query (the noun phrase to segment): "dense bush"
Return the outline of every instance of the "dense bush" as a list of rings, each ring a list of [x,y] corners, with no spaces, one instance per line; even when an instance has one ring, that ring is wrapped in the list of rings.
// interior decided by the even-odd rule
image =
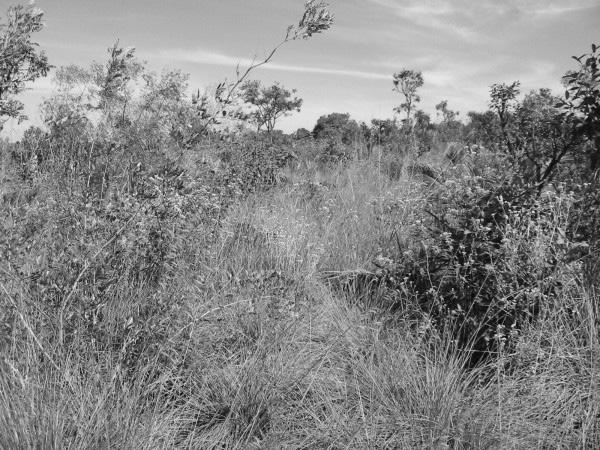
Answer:
[[[574,199],[567,197],[524,198],[512,186],[490,184],[480,177],[466,176],[462,180],[454,178],[444,182],[435,189],[415,230],[419,245],[411,244],[402,248],[401,257],[381,267],[379,272],[380,280],[390,288],[400,291],[402,300],[392,306],[404,312],[413,310],[416,305],[428,318],[430,326],[442,334],[453,336],[459,346],[472,352],[471,363],[477,362],[484,356],[513,349],[520,331],[544,312],[553,309],[560,301],[564,284],[572,276],[567,255],[580,248],[566,233]]]
[[[350,118],[350,114],[332,113],[325,116],[321,116],[317,121],[312,133],[316,140],[317,139],[330,140],[340,142],[344,144],[352,144],[360,141],[362,135],[358,123]]]

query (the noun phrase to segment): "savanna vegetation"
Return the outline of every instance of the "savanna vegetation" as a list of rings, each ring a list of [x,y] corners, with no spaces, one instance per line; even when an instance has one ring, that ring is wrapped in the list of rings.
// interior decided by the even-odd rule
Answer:
[[[303,101],[283,85],[264,86],[250,78],[257,67],[268,63],[287,42],[326,32],[333,20],[325,3],[309,0],[298,23],[288,28],[281,42],[263,59],[210,91],[191,93],[187,75],[179,71],[150,72],[132,49],[113,44],[105,62],[54,68],[55,92],[40,106],[45,126],[28,128],[19,142],[0,141],[0,449],[144,449],[167,448],[228,449],[459,449],[600,448],[600,50],[595,44],[563,78],[565,93],[559,96],[546,89],[522,93],[518,82],[490,86],[489,110],[459,115],[441,98],[436,122],[417,107],[428,82],[418,70],[404,68],[390,77],[390,94],[399,97],[398,119],[377,119],[365,125],[338,111],[321,117],[312,131],[303,129],[289,136],[274,129],[279,118],[300,109]],[[0,120],[23,115],[19,96],[27,82],[49,74],[51,63],[34,41],[42,25],[42,12],[32,7],[13,6],[0,21]]]

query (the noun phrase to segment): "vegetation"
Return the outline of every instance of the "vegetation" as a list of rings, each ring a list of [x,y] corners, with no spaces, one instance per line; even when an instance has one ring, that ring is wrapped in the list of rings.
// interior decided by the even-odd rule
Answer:
[[[303,100],[296,97],[291,97],[297,92],[294,90],[290,91],[283,88],[280,84],[276,83],[270,87],[262,87],[260,82],[256,80],[248,80],[242,87],[242,97],[245,102],[253,107],[253,110],[249,113],[249,117],[256,125],[259,132],[264,125],[269,134],[273,132],[278,119],[289,114],[294,111],[299,112]]]
[[[417,103],[420,103],[420,97],[417,93],[417,90],[423,86],[424,80],[421,72],[407,69],[403,69],[393,75],[394,90],[402,95],[406,101],[394,110],[400,114],[403,110],[406,114],[405,124],[411,125],[411,115]]]
[[[26,82],[33,81],[40,77],[46,76],[50,68],[44,52],[37,50],[37,45],[31,40],[32,34],[40,31],[43,27],[42,20],[43,13],[38,9],[19,5],[8,8],[6,23],[0,23],[0,132],[6,117],[12,118],[27,119],[21,113],[23,109],[23,104],[12,97],[18,94],[24,89]]]
[[[424,81],[419,72],[403,71],[395,76],[397,90],[405,95],[405,124],[389,118],[359,124],[347,114],[334,113],[320,117],[312,133],[302,129],[289,136],[274,130],[278,117],[300,107],[301,100],[277,84],[267,89],[248,79],[254,67],[268,63],[282,44],[328,30],[333,20],[324,3],[308,1],[301,19],[267,57],[210,92],[188,94],[188,76],[174,69],[155,74],[117,42],[108,51],[107,62],[57,68],[54,93],[40,106],[45,126],[29,128],[19,142],[0,141],[0,449],[127,448],[273,449],[284,448],[474,448],[600,448],[600,206],[598,166],[598,48],[577,59],[579,67],[565,76],[566,94],[560,98],[543,88],[520,97],[518,82],[491,86],[489,111],[468,113],[464,124],[443,100],[437,106],[442,120],[437,124],[415,106]],[[0,56],[0,75],[29,60],[34,45],[24,33],[26,44]],[[8,14],[26,14],[38,25],[42,13],[12,8]],[[245,127],[248,109],[258,132]],[[14,83],[10,102],[23,86]]]

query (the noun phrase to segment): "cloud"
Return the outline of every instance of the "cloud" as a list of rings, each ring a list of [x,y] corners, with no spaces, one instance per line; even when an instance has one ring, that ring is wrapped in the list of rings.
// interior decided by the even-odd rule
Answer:
[[[191,50],[176,49],[159,51],[155,56],[164,60],[168,60],[189,63],[235,67],[239,66],[241,68],[248,67],[257,61],[246,58],[238,58],[221,53],[201,49]],[[259,68],[267,70],[304,73],[358,78],[374,80],[391,80],[390,75],[367,71],[343,69],[339,69],[308,66],[292,65],[276,63],[269,63]]]
[[[451,36],[467,42],[475,42],[480,45],[482,40],[487,40],[489,27],[497,28],[522,20],[526,20],[550,18],[587,9],[598,5],[597,0],[506,0],[501,2],[496,0],[452,0],[366,0],[374,4],[389,9],[397,16],[420,28]]]
[[[463,40],[475,39],[479,34],[473,25],[473,20],[468,20],[471,15],[472,8],[466,7],[461,7],[460,2],[453,2],[437,0],[368,0],[370,2],[389,9],[397,16],[418,27],[423,29],[434,30],[438,33],[442,33],[455,36]]]

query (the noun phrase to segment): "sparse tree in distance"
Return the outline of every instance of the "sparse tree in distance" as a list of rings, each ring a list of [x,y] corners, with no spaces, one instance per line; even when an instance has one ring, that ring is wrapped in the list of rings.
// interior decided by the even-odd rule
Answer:
[[[441,116],[442,122],[447,123],[455,121],[459,113],[455,111],[450,110],[448,107],[448,100],[443,100],[435,106],[436,110],[437,110],[439,115]]]
[[[245,102],[252,106],[253,110],[249,114],[250,119],[256,124],[258,132],[265,126],[268,133],[272,133],[278,120],[282,117],[286,116],[295,111],[299,113],[303,100],[294,96],[296,89],[289,90],[277,83],[264,88],[259,80],[249,80],[242,85],[242,97]]]
[[[519,88],[520,84],[519,80],[510,84],[500,83],[493,84],[490,88],[490,106],[497,114],[500,122],[500,126],[505,143],[509,152],[513,156],[515,156],[515,147],[509,135],[508,125],[511,114],[517,104],[517,99],[516,99],[520,92]]]
[[[6,118],[17,118],[21,121],[27,119],[22,113],[24,107],[23,103],[13,98],[24,90],[27,82],[32,82],[38,78],[46,76],[51,67],[44,52],[38,49],[38,44],[31,40],[32,34],[41,31],[43,27],[43,12],[31,6],[16,5],[8,8],[6,23],[0,23],[0,131]]]
[[[404,96],[405,101],[393,110],[400,114],[403,110],[406,114],[405,122],[409,127],[411,124],[411,116],[414,108],[417,103],[420,102],[420,98],[416,91],[423,86],[424,80],[421,72],[407,69],[404,69],[399,72],[393,74],[393,78],[394,90]]]
[[[448,108],[448,100],[443,100],[435,106],[439,116],[441,116],[441,121],[437,127],[439,135],[443,141],[449,142],[458,140],[461,132],[461,124],[458,120],[459,112],[453,111]]]

